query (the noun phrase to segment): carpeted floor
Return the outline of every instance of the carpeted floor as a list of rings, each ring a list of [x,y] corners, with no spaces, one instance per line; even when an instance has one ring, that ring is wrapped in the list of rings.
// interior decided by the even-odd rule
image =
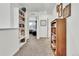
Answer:
[[[53,56],[53,52],[52,52],[50,44],[50,40],[48,39],[40,38],[42,39],[35,39],[37,38],[31,35],[30,36],[30,40],[29,38],[28,43],[27,43],[14,55],[17,56]]]

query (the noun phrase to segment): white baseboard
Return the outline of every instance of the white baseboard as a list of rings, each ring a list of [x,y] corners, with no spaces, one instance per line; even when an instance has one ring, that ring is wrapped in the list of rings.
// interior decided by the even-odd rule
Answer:
[[[40,39],[50,39],[47,37],[40,37]]]
[[[14,56],[20,49],[21,47],[22,49],[23,45],[27,43],[26,41],[28,40],[26,40],[25,43],[21,44],[19,48],[18,48],[13,52],[11,56]]]
[[[25,43],[26,44],[27,43],[25,41],[23,44],[22,42],[19,48],[19,49],[23,47]]]
[[[11,56],[14,56],[19,50],[19,48],[17,48],[12,54]]]

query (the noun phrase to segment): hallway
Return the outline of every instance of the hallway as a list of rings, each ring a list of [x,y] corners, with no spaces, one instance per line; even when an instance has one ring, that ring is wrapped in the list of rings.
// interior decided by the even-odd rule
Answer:
[[[35,37],[31,35],[30,40],[29,38],[28,43],[23,46],[15,55],[16,56],[52,56],[53,55],[52,52],[50,44],[50,40],[48,39],[46,39],[42,38],[37,40],[36,37]]]

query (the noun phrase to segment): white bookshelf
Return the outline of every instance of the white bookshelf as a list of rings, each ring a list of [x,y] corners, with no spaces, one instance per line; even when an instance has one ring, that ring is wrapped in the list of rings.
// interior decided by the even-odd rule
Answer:
[[[20,43],[20,47],[23,46],[26,42],[25,29],[25,13],[26,11],[21,10],[24,8],[19,8],[19,35]],[[26,9],[26,8],[25,7],[25,9]]]

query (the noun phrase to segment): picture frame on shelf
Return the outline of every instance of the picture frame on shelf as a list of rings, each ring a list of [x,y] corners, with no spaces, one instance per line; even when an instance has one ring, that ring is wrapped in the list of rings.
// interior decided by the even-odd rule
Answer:
[[[25,36],[25,30],[21,30],[21,35]]]
[[[63,18],[67,18],[67,17],[71,16],[71,3],[70,3],[66,6],[65,7],[63,10]]]
[[[63,13],[63,4],[61,3],[59,4],[57,4],[56,9],[58,17],[62,17]]]

